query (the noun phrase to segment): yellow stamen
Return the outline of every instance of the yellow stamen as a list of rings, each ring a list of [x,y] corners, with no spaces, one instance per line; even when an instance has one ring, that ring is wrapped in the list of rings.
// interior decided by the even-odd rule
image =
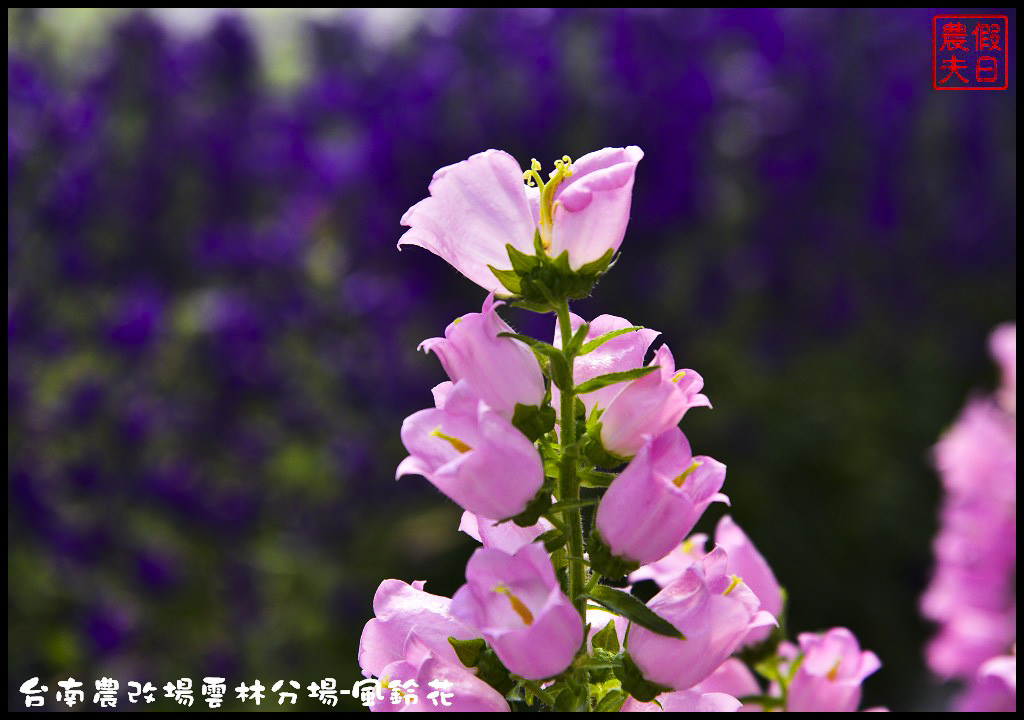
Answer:
[[[682,549],[685,554],[692,554],[694,545],[692,539],[687,538],[682,545]]]
[[[492,590],[499,594],[505,595],[508,599],[512,608],[526,625],[532,625],[534,618],[532,613],[526,605],[518,598],[504,585],[499,585]]]
[[[540,188],[540,230],[541,244],[545,251],[550,250],[552,244],[554,204],[553,200],[555,192],[562,182],[573,174],[574,170],[570,156],[566,155],[555,162],[555,169],[549,175],[549,180],[545,183],[539,174],[542,166],[535,158],[531,162],[531,168],[523,173],[527,186]]]
[[[681,488],[685,481],[701,464],[699,461],[694,460],[688,468],[676,478],[673,481],[676,486]]]
[[[742,582],[742,578],[736,575],[732,575],[732,581],[729,586],[723,594],[727,596],[734,590],[736,586]]]
[[[440,426],[430,433],[431,436],[440,438],[449,442],[455,449],[461,453],[465,453],[473,449],[472,447],[455,437],[443,433]]]
[[[680,370],[671,378],[671,382],[676,383],[678,382],[685,376],[686,372],[685,370]]]
[[[828,680],[832,681],[836,681],[838,677],[838,673],[841,662],[840,658],[829,671],[826,676]]]

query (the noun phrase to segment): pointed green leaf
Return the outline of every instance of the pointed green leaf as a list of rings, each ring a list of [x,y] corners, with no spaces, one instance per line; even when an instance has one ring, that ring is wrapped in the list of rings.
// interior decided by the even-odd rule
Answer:
[[[565,533],[557,528],[554,528],[537,537],[535,541],[539,541],[544,543],[546,549],[549,553],[561,548],[565,545]]]
[[[599,648],[614,653],[618,653],[620,649],[620,645],[617,634],[614,621],[612,620],[600,631],[593,636],[592,643],[595,649]]]
[[[460,640],[454,637],[449,637],[448,641],[452,646],[463,665],[469,668],[475,668],[487,647],[485,639],[480,638],[465,640]]]
[[[550,512],[558,513],[595,505],[600,502],[600,498],[583,498],[581,499],[561,501],[553,504],[550,508]]]
[[[585,355],[595,350],[606,342],[622,335],[644,329],[642,326],[632,326],[608,332],[582,345],[577,354],[580,355]]]
[[[594,712],[619,712],[629,696],[627,693],[619,689],[613,689],[604,695],[597,704]]]
[[[566,350],[566,354],[570,355],[574,357],[578,355],[581,348],[586,338],[589,331],[590,325],[589,323],[583,323],[573,335]]]
[[[576,272],[581,275],[588,276],[595,276],[605,273],[614,263],[613,258],[615,255],[615,250],[610,248],[605,254],[596,260],[581,266]]]
[[[584,596],[625,617],[643,627],[661,635],[681,639],[685,639],[682,633],[670,623],[656,614],[637,598],[621,590],[606,586],[598,585]]]
[[[661,368],[656,364],[625,371],[604,374],[582,383],[574,389],[577,394],[583,394],[597,390],[619,382],[634,380],[645,376]]]
[[[591,469],[581,472],[579,478],[581,487],[596,488],[607,488],[617,476],[618,474],[599,471]]]

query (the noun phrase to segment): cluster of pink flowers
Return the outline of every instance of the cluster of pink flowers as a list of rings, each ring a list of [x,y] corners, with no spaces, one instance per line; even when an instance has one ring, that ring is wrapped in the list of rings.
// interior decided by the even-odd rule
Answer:
[[[880,666],[846,628],[799,636],[797,645],[788,644],[780,627],[785,597],[768,564],[732,518],[721,518],[711,550],[693,528],[710,504],[724,501],[725,464],[694,453],[679,424],[690,408],[711,407],[698,372],[680,368],[664,343],[645,361],[658,333],[609,314],[587,321],[569,312],[569,299],[585,297],[612,262],[627,228],[635,170],[644,153],[637,147],[601,149],[574,162],[562,157],[546,181],[536,160],[526,172],[506,153],[490,150],[436,172],[429,196],[408,210],[402,221],[409,228],[398,245],[419,245],[437,254],[488,292],[480,312],[463,315],[420,348],[436,355],[450,379],[433,389],[434,406],[407,417],[400,433],[408,454],[396,475],[421,475],[464,510],[460,529],[482,543],[467,562],[464,584],[451,599],[426,593],[422,582],[383,581],[374,599],[375,618],[366,623],[358,658],[364,674],[391,688],[419,687],[438,677],[451,684],[451,710],[503,711],[526,705],[558,710],[857,710],[863,680]],[[517,334],[497,312],[506,303],[557,316],[552,343]],[[662,590],[645,604],[620,585],[627,580],[653,579]],[[591,530],[584,539],[583,509],[596,504]],[[381,704],[377,710],[425,710],[429,706]]]
[[[957,700],[958,709],[976,711],[1015,710],[1016,576],[1016,338],[1015,325],[1005,325],[994,330],[989,347],[1001,369],[1002,385],[994,398],[973,398],[935,448],[935,459],[945,490],[940,529],[933,544],[937,562],[932,580],[920,603],[924,615],[940,624],[939,632],[927,646],[927,664],[938,676],[966,681],[967,689]]]

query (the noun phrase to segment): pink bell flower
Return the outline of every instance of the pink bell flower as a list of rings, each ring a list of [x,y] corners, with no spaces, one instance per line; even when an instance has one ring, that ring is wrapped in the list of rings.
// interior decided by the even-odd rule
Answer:
[[[661,345],[651,364],[659,366],[659,370],[625,384],[609,403],[600,418],[601,427],[600,438],[605,450],[621,458],[632,458],[643,446],[647,436],[655,437],[677,425],[687,410],[697,406],[711,406],[708,398],[700,392],[703,386],[703,379],[697,372],[688,369],[676,371],[673,356],[667,345]]]
[[[716,548],[701,561],[690,566],[679,579],[662,590],[648,603],[648,607],[683,633],[685,639],[667,637],[635,625],[630,630],[626,648],[634,662],[648,681],[677,690],[689,689],[709,677],[739,646],[752,628],[776,623],[771,614],[758,609],[760,604],[753,592],[737,577],[726,574],[727,558],[723,548]]]
[[[409,585],[395,578],[382,581],[374,597],[373,604],[375,617],[365,624],[359,643],[358,660],[365,677],[383,677],[384,668],[391,663],[405,659],[406,642],[413,631],[435,656],[449,663],[460,664],[457,656],[447,639],[451,636],[464,640],[481,637],[480,632],[454,617],[450,612],[451,599],[424,592],[424,580]]]
[[[575,386],[600,375],[631,370],[643,366],[648,349],[660,333],[654,330],[644,328],[615,337],[591,352],[577,357],[574,364],[573,381]],[[586,338],[588,342],[610,332],[633,326],[627,319],[605,314],[597,317],[592,321]],[[596,407],[605,408],[624,387],[624,383],[618,383],[578,396],[585,406],[588,414]],[[570,321],[573,332],[577,331],[585,320],[570,312]],[[553,345],[561,349],[561,334],[556,323]],[[558,408],[559,389],[552,387],[553,405]]]
[[[782,591],[768,563],[743,531],[727,514],[721,518],[716,528],[715,543],[726,551],[728,558],[728,569],[729,573],[739,576],[760,601],[762,609],[778,618],[783,608]],[[745,644],[755,644],[768,638],[771,632],[770,626],[753,629],[745,640]]]
[[[534,542],[511,555],[494,548],[480,548],[471,556],[466,569],[467,584],[460,588],[453,597],[451,609],[454,616],[479,629],[499,658],[512,673],[528,679],[537,680],[557,675],[570,665],[583,643],[583,622],[570,600],[561,590],[548,555],[542,544]]]
[[[630,696],[621,709],[621,712],[737,712],[743,705],[733,696],[719,692],[704,692],[699,689],[695,688],[689,690],[664,693],[657,697],[657,703],[653,702],[643,703]]]
[[[405,644],[402,658],[384,667],[380,672],[381,688],[370,710],[378,712],[511,712],[510,706],[501,694],[457,661],[453,662],[439,655],[413,631]]]
[[[674,426],[646,443],[626,468],[611,484],[601,501],[597,511],[597,527],[603,542],[617,558],[641,564],[658,560],[683,541],[709,505],[714,501],[728,502],[728,498],[719,492],[725,479],[725,466],[714,459],[704,456],[692,458],[689,444],[681,430]]]
[[[457,319],[446,328],[444,338],[430,338],[420,344],[420,349],[435,353],[452,381],[466,380],[481,399],[497,412],[509,420],[513,418],[516,405],[540,406],[543,402],[546,390],[543,374],[533,351],[525,344],[513,338],[499,337],[500,333],[515,332],[497,313],[497,307],[503,304],[491,293],[485,298],[481,313],[469,313]]]
[[[404,420],[400,436],[410,455],[398,465],[396,478],[408,474],[421,474],[443,493],[463,508],[483,517],[496,520],[514,516],[523,511],[543,485],[543,463],[533,443],[506,419],[481,400],[464,379],[455,384],[443,383],[434,389],[436,408],[419,411]]]
[[[629,217],[635,169],[644,153],[636,146],[621,148],[607,148],[587,154],[574,163],[560,160],[548,182],[539,177],[540,164],[535,161],[525,174],[511,154],[491,149],[436,171],[429,186],[430,196],[414,205],[403,216],[401,224],[410,228],[400,239],[398,245],[419,245],[444,259],[465,276],[487,290],[501,294],[508,292],[489,269],[512,270],[507,244],[529,256],[535,255],[535,233],[539,233],[546,254],[554,259],[566,251],[573,271],[604,256],[609,250],[616,251],[622,242]],[[524,177],[537,184],[528,188]]]
[[[787,709],[792,712],[856,712],[860,702],[862,681],[882,666],[878,658],[872,651],[862,651],[854,635],[847,628],[834,628],[821,635],[804,632],[797,637],[803,658],[788,688]]]

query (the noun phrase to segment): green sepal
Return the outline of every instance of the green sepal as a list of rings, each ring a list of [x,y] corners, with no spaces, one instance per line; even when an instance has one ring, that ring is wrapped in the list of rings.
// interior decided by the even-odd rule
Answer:
[[[555,528],[540,535],[535,541],[543,542],[547,552],[551,553],[561,548],[565,545],[565,532]]]
[[[469,668],[476,668],[478,677],[503,695],[507,695],[515,686],[516,682],[492,649],[488,647],[484,639],[460,640],[450,636],[448,640],[462,664]]]
[[[658,634],[677,639],[685,640],[685,636],[673,625],[659,616],[638,599],[630,594],[618,589],[605,586],[598,585],[588,594],[583,595],[588,598],[639,625]]]
[[[640,563],[629,561],[615,556],[602,540],[595,524],[591,531],[587,546],[591,569],[608,579],[617,580],[634,571],[640,567]]]
[[[517,525],[521,527],[529,527],[537,523],[542,515],[548,510],[551,505],[551,495],[552,489],[546,481],[538,492],[522,512],[510,518],[503,519],[499,522],[504,522],[510,519]]]
[[[641,326],[630,326],[632,327],[623,328],[606,333],[582,345],[577,355],[584,355],[592,352],[605,343],[624,334],[637,331],[644,328]]]
[[[575,712],[587,709],[581,707],[584,696],[581,686],[567,678],[565,686],[556,699],[553,710],[557,712]]]
[[[595,650],[600,649],[613,653],[618,653],[620,650],[620,645],[617,634],[614,621],[612,620],[601,630],[595,634],[592,639],[592,644]]]
[[[626,701],[629,697],[627,693],[620,689],[613,689],[604,695],[598,702],[595,708],[595,712],[619,712]]]
[[[539,255],[528,255],[520,251],[510,244],[506,244],[506,248],[508,256],[512,265],[512,271],[519,276],[526,275],[541,265],[541,260]]]
[[[656,684],[645,679],[642,673],[627,652],[623,657],[622,667],[615,670],[615,674],[622,684],[622,688],[638,701],[643,702],[650,702],[664,692],[671,692],[671,688]]]
[[[629,460],[627,459],[618,457],[604,448],[601,440],[602,423],[598,422],[593,424],[588,424],[587,431],[587,440],[584,451],[585,456],[595,465],[600,468],[612,469],[620,466]]]
[[[500,270],[489,264],[488,267],[492,273],[500,283],[514,295],[519,295],[521,291],[519,275],[512,270]]]
[[[531,440],[535,441],[553,429],[556,417],[554,409],[549,405],[539,406],[516,403],[512,424]]]
[[[595,391],[614,384],[639,379],[657,370],[661,369],[659,365],[650,365],[625,371],[609,373],[601,375],[586,381],[575,387],[574,390],[577,394],[583,394]]]

